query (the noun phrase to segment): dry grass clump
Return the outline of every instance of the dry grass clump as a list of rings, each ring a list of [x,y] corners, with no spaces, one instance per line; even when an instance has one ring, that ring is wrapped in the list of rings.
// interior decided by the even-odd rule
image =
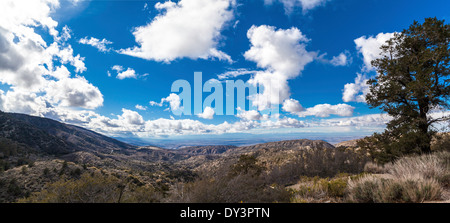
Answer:
[[[367,163],[364,168],[365,172],[369,173],[378,174],[389,174],[394,177],[399,178],[409,176],[413,176],[418,174],[425,178],[431,178],[436,180],[444,186],[450,185],[450,152],[436,152],[436,153],[417,156],[404,157],[398,160],[393,163],[389,163],[382,166],[372,163]]]
[[[392,163],[381,166],[371,163],[366,164],[365,171],[376,175],[367,175],[358,179],[348,181],[348,191],[347,198],[349,202],[372,203],[414,202],[421,202],[441,199],[443,188],[450,184],[450,153],[446,152],[438,152],[436,153],[418,156],[404,157]]]
[[[369,162],[365,164],[364,168],[364,172],[368,173],[377,174],[383,174],[387,172],[386,167],[372,162]]]
[[[447,172],[445,167],[443,166],[439,157],[435,154],[431,155],[425,155],[413,157],[405,157],[395,162],[387,171],[394,176],[398,177],[419,174],[426,178],[430,178],[443,175]]]
[[[406,177],[396,178],[387,178],[371,175],[366,176],[354,181],[350,180],[348,183],[348,194],[347,198],[349,202],[364,203],[417,203],[434,200],[440,200],[442,193],[442,187],[435,179],[429,178],[425,178],[418,174],[414,175],[410,175]]]

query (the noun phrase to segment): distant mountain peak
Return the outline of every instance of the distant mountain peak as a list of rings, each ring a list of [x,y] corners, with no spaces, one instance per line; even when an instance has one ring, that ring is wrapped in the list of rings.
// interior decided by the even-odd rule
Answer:
[[[77,126],[62,123],[51,119],[15,113],[10,113],[0,112],[0,138],[5,138],[20,143],[24,144],[38,151],[53,155],[59,155],[79,151],[84,151],[108,153],[115,151],[131,149],[136,147],[130,145],[100,134]]]

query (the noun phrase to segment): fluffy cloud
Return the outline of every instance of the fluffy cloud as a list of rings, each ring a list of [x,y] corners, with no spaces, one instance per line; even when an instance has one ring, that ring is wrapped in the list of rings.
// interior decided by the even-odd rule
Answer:
[[[306,10],[310,10],[317,7],[325,4],[325,3],[330,0],[297,0],[298,3],[299,1],[304,11]],[[281,0],[285,2],[292,1],[294,0],[292,0]]]
[[[297,120],[299,119],[287,118],[280,118],[282,119],[270,120],[259,123],[259,124],[257,128],[262,129],[271,129],[290,128],[302,128],[307,127],[310,125],[303,121]]]
[[[111,69],[115,71],[116,71],[117,75],[116,78],[122,80],[128,78],[132,78],[136,79],[140,76],[142,76],[144,77],[148,75],[149,74],[145,74],[141,75],[137,74],[135,70],[131,68],[127,68],[125,71],[124,68],[122,66],[118,65],[114,65]],[[111,76],[111,74],[108,70],[108,76]]]
[[[150,101],[150,105],[153,106],[157,106],[162,107],[166,101],[167,103],[168,101],[171,110],[174,111],[180,109],[181,103],[181,99],[178,94],[172,93],[167,97],[166,98],[162,98],[160,103],[154,102],[155,101]]]
[[[69,45],[65,46],[64,44],[60,44],[57,42],[53,42],[46,50],[47,55],[46,56],[52,59],[57,58],[58,58],[61,63],[66,64],[70,64],[75,68],[75,72],[78,73],[82,73],[88,69],[85,66],[84,60],[85,58],[80,56],[79,54],[75,56],[74,55],[73,48]]]
[[[329,117],[330,115],[345,116],[352,116],[355,108],[349,105],[345,104],[332,105],[328,104],[320,104],[313,107],[307,108],[303,108],[301,104],[297,100],[293,99],[288,99],[283,102],[282,110],[301,117],[311,116],[320,117]]]
[[[226,80],[224,79],[234,78],[239,76],[251,74],[255,74],[257,71],[250,70],[243,68],[238,69],[229,71],[228,71],[224,73],[220,74],[217,76],[219,80]]]
[[[82,125],[93,130],[113,135],[132,134],[141,137],[154,137],[172,135],[188,135],[211,134],[237,133],[267,130],[281,128],[302,128],[308,125],[302,121],[290,118],[263,121],[261,122],[249,120],[243,120],[232,123],[226,122],[218,124],[205,124],[197,120],[187,119],[182,119],[178,120],[174,119],[165,119],[163,118],[141,122],[140,115],[129,110],[123,109],[123,114],[114,119],[97,115],[88,118],[84,117],[82,118],[89,121]]]
[[[99,107],[103,105],[103,96],[98,88],[89,83],[84,77],[77,77],[75,78],[65,78],[61,80],[54,82],[50,82],[47,91],[46,89],[47,94],[46,95],[50,102],[56,103],[62,106],[79,107],[89,109],[93,109]]]
[[[355,108],[349,105],[345,104],[332,105],[328,104],[320,104],[313,107],[309,108],[308,108],[304,111],[297,113],[296,114],[301,117],[311,116],[320,117],[329,117],[330,115],[345,116],[352,116]]]
[[[3,91],[1,96],[3,103],[2,108],[4,111],[8,111],[12,112],[29,114],[33,115],[40,116],[47,111],[48,106],[44,98],[37,96],[36,93],[21,91],[8,91],[3,96]]]
[[[244,55],[246,59],[257,63],[258,67],[267,69],[273,71],[277,71],[284,74],[289,77],[295,77],[303,70],[305,65],[313,61],[314,57],[318,54],[314,52],[308,52],[306,49],[306,44],[309,40],[302,34],[300,30],[296,28],[285,29],[280,29],[276,30],[276,28],[272,26],[260,25],[262,26],[252,26],[248,31],[247,36],[251,42],[251,47]]]
[[[297,100],[293,99],[288,99],[283,102],[282,110],[287,112],[295,114],[299,114],[300,112],[304,111],[304,109],[301,104]]]
[[[144,111],[148,109],[146,108],[148,107],[137,104],[135,107],[136,109]]]
[[[395,33],[379,33],[378,35],[374,37],[372,36],[368,37],[364,36],[354,40],[358,52],[362,54],[365,67],[363,68],[367,71],[372,71],[373,69],[371,62],[376,59],[380,58],[382,52],[380,48],[383,44],[385,44],[387,40],[393,38]]]
[[[327,127],[336,127],[340,126],[355,127],[373,127],[373,128],[386,126],[385,125],[393,118],[386,114],[369,114],[371,115],[366,115],[354,117],[344,118],[324,119],[319,121],[319,122],[312,124],[316,126]]]
[[[215,113],[214,109],[213,109],[210,107],[206,107],[203,112],[203,113],[196,115],[199,117],[205,119],[213,119]]]
[[[45,54],[44,46],[25,38],[23,41],[14,42],[15,34],[3,29],[0,26],[0,82],[6,84],[14,86],[18,88],[34,90],[38,90],[45,81],[45,80],[41,73],[49,73],[43,65],[45,64],[50,65],[52,64]]]
[[[350,56],[348,51],[342,53],[337,56],[334,56],[330,61],[331,64],[335,66],[346,66],[351,63],[352,59]]]
[[[328,0],[264,0],[266,4],[273,4],[273,2],[278,1],[282,3],[285,9],[286,13],[291,13],[294,9],[296,7],[301,7],[304,13],[317,7],[320,6],[324,5]]]
[[[132,78],[136,79],[137,77],[135,70],[131,68],[128,68],[128,69],[122,72],[118,72],[117,76],[115,77],[118,79],[122,80],[128,78]]]
[[[89,45],[94,47],[98,49],[101,52],[108,52],[112,49],[106,46],[112,44],[112,42],[105,39],[100,40],[96,38],[92,37],[88,38],[89,37],[85,37],[81,39],[80,38],[79,43],[82,44]]]
[[[41,116],[55,117],[57,120],[59,114],[67,115],[71,109],[67,107],[92,109],[101,106],[103,102],[103,97],[98,88],[94,86],[83,77],[78,75],[86,71],[83,57],[74,54],[73,49],[66,41],[71,38],[71,31],[67,26],[63,27],[61,34],[57,29],[58,23],[49,16],[59,7],[59,0],[46,0],[24,1],[2,0],[0,4],[0,83],[10,86],[6,92],[1,92],[2,109],[9,112],[17,112]],[[40,34],[48,32],[53,38],[53,42],[44,40]],[[72,77],[67,65],[71,64],[77,76]]]
[[[238,117],[244,120],[261,120],[262,118],[262,116],[259,111],[253,110],[246,111],[239,108],[238,107],[239,114],[236,115],[236,117]]]
[[[382,54],[381,46],[386,43],[386,41],[394,37],[395,33],[380,33],[374,37],[372,36],[368,37],[364,36],[354,40],[356,47],[358,51],[363,57],[364,65],[360,73],[358,73],[355,79],[354,83],[349,83],[344,86],[343,94],[342,98],[344,102],[359,102],[364,103],[366,102],[365,98],[369,90],[369,85],[366,84],[369,79],[366,75],[368,73],[375,71],[375,70],[372,66],[371,62],[376,59],[381,58]]]
[[[131,110],[123,109],[122,110],[123,114],[118,116],[119,120],[128,124],[135,125],[142,125],[144,124],[144,120],[142,116],[137,112]]]
[[[323,119],[316,121],[303,121],[292,118],[268,118],[264,116],[256,115],[260,112],[256,111],[241,115],[242,119],[233,123],[225,122],[217,124],[206,124],[197,120],[185,119],[166,119],[162,118],[153,120],[144,120],[139,113],[126,109],[122,109],[122,114],[112,118],[103,116],[91,111],[80,110],[71,110],[56,108],[46,113],[47,118],[53,115],[59,119],[68,123],[76,124],[92,130],[112,136],[134,135],[140,137],[155,137],[173,135],[188,135],[211,134],[238,133],[246,132],[249,133],[256,133],[264,131],[272,131],[278,129],[291,129],[288,131],[303,131],[300,129],[311,128],[316,129],[321,128],[326,130],[331,128],[334,132],[336,127],[347,127],[376,129],[380,130],[390,118],[389,116],[380,114],[341,118]],[[247,115],[249,118],[242,118]],[[0,93],[0,100],[2,98]]]
[[[247,35],[251,43],[251,47],[244,55],[246,59],[257,63],[257,66],[266,70],[257,72],[248,82],[254,85],[260,85],[264,87],[264,91],[257,95],[252,96],[252,103],[261,110],[267,109],[270,104],[281,104],[284,100],[289,98],[290,94],[290,89],[288,85],[288,80],[298,76],[307,64],[311,63],[317,56],[317,52],[310,52],[306,50],[306,44],[309,40],[297,28],[283,29],[277,29],[271,26],[261,25],[263,26],[252,26],[248,31]]]
[[[216,58],[223,60],[231,61],[231,57],[217,49],[218,42],[221,37],[220,32],[228,22],[232,20],[233,16],[233,8],[235,4],[235,0],[182,0],[176,3],[171,1],[167,1],[163,3],[156,3],[155,8],[161,12],[154,18],[152,22],[144,26],[138,27],[134,30],[133,34],[139,46],[127,49],[120,50],[121,53],[149,60],[169,62],[179,58],[203,59]]]
[[[342,98],[344,102],[366,102],[365,99],[366,94],[369,92],[369,86],[367,83],[368,79],[365,75],[358,73],[354,83],[349,83],[344,86],[343,96]]]
[[[31,27],[41,26],[47,28],[51,35],[56,36],[58,33],[55,28],[58,23],[49,16],[55,9],[59,7],[59,0],[42,0],[28,1],[6,0],[2,0],[0,3],[0,23],[2,28],[16,34],[18,38],[23,38],[25,37],[36,43],[45,45],[45,42],[39,34],[35,33]]]
[[[119,72],[117,76],[115,77],[121,80],[128,78],[132,78],[136,79],[137,77],[137,75],[134,69],[130,68],[128,68],[128,69],[122,72]]]

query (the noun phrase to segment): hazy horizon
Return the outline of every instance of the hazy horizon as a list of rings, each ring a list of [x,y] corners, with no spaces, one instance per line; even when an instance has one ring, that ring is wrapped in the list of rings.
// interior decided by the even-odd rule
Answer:
[[[155,146],[170,149],[174,149],[191,146],[207,146],[220,145],[243,146],[253,145],[270,142],[290,140],[299,140],[303,139],[312,140],[323,140],[333,145],[345,141],[363,138],[371,134],[361,135],[350,135],[335,133],[337,134],[311,133],[290,133],[288,134],[240,134],[210,135],[207,136],[201,135],[182,137],[175,137],[146,139],[129,137],[112,137],[118,140],[127,143],[138,146]]]

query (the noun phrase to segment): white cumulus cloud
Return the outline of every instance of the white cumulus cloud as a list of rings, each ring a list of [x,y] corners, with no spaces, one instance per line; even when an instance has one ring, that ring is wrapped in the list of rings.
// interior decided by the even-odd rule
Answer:
[[[301,104],[300,104],[298,100],[292,99],[288,99],[283,102],[282,110],[287,112],[295,114],[299,114],[300,112],[304,111],[304,109]]]
[[[319,6],[325,5],[326,2],[331,0],[264,0],[266,5],[267,4],[272,4],[277,1],[283,4],[284,7],[287,14],[290,14],[297,7],[301,7],[303,12],[304,13],[305,13]]]
[[[354,83],[349,83],[344,86],[343,96],[342,98],[344,102],[366,102],[365,97],[369,91],[369,86],[367,83],[368,79],[365,75],[358,73]]]
[[[56,103],[62,106],[79,107],[89,109],[93,109],[99,107],[103,105],[103,96],[99,89],[91,84],[83,77],[77,77],[75,78],[66,78],[59,80],[55,82],[50,82],[48,87],[46,96],[50,102]]]
[[[215,113],[214,109],[210,107],[206,107],[206,109],[205,107],[203,113],[198,114],[197,116],[204,119],[213,119]]]
[[[107,46],[108,45],[112,44],[112,42],[108,40],[104,39],[101,40],[93,37],[87,38],[89,37],[85,37],[81,39],[80,38],[79,43],[82,44],[89,45],[94,47],[98,49],[101,52],[107,52],[111,50],[112,49]]]
[[[309,40],[302,34],[300,30],[294,27],[289,29],[277,29],[272,26],[260,25],[262,26],[252,26],[248,31],[247,35],[251,43],[251,47],[244,55],[247,60],[256,62],[258,67],[265,69],[256,73],[248,82],[254,85],[260,85],[264,87],[263,92],[251,97],[253,105],[258,107],[259,110],[267,109],[271,104],[281,104],[284,100],[289,98],[290,94],[290,89],[287,80],[295,78],[300,75],[306,65],[312,62],[317,56],[317,52],[310,52],[306,50],[306,44]]]
[[[239,114],[238,114],[235,116],[240,118],[240,119],[253,121],[254,120],[261,120],[262,118],[262,116],[259,111],[255,110],[252,110],[246,111],[239,108],[238,107]]]
[[[395,33],[380,33],[375,36],[368,36],[370,37],[363,36],[354,40],[356,48],[363,58],[364,65],[362,68],[361,73],[357,73],[354,83],[349,83],[344,86],[343,94],[342,98],[344,102],[359,102],[364,103],[366,102],[365,98],[369,90],[369,86],[366,82],[370,79],[366,75],[376,70],[372,65],[372,61],[382,57],[382,53],[381,46],[385,44],[388,40],[394,37]]]
[[[372,61],[381,57],[382,52],[380,48],[383,44],[385,44],[387,40],[393,38],[395,33],[380,33],[376,36],[368,36],[370,37],[363,36],[359,38],[354,40],[358,52],[362,54],[365,67],[364,68],[365,70],[370,71],[374,69],[371,64]]]
[[[110,68],[115,71],[116,71],[117,75],[116,74],[116,78],[122,80],[128,78],[132,78],[137,79],[139,75],[136,72],[133,68],[128,68],[125,70],[122,66],[118,65],[114,65],[114,66]],[[108,76],[111,76],[111,72],[110,74],[108,70]],[[145,74],[142,76],[146,76],[149,74]]]
[[[40,116],[48,116],[57,118],[58,114],[67,114],[69,110],[82,108],[87,109],[93,109],[103,105],[103,96],[99,90],[79,74],[87,70],[83,58],[79,54],[75,54],[71,45],[66,42],[71,36],[69,27],[65,26],[58,30],[58,24],[51,16],[60,6],[59,0],[37,0],[31,1],[1,0],[0,5],[0,83],[10,87],[6,92],[2,90],[2,110],[9,112],[18,112]],[[50,38],[45,40],[42,36],[48,34],[53,38],[52,42]],[[73,76],[69,69],[73,69],[76,75]]]
[[[168,101],[171,110],[174,111],[180,109],[181,103],[181,99],[178,94],[172,93],[167,97],[166,98],[162,98],[160,103],[154,102],[155,101],[150,101],[150,105],[153,106],[157,106],[162,107],[166,101],[167,103]]]
[[[144,124],[144,120],[142,116],[137,112],[123,108],[122,110],[123,114],[118,116],[119,120],[124,122],[128,124],[135,125],[142,125]]]
[[[350,56],[348,51],[346,51],[341,53],[337,56],[334,56],[330,61],[331,64],[335,66],[346,66],[352,62],[352,60],[351,56]]]
[[[349,105],[345,104],[332,105],[328,104],[320,104],[313,107],[308,108],[304,111],[298,113],[296,114],[300,117],[312,116],[319,117],[329,117],[330,115],[345,116],[352,116],[355,108]]]
[[[134,107],[139,110],[145,111],[148,109],[146,108],[148,107],[144,106],[138,104]]]
[[[167,1],[163,3],[157,2],[154,7],[161,12],[148,24],[137,28],[132,32],[139,46],[131,48],[119,50],[119,52],[125,54],[149,60],[168,62],[181,58],[201,59],[216,58],[222,60],[231,61],[230,56],[216,48],[221,37],[220,33],[227,23],[233,19],[233,8],[235,4],[235,0],[181,0],[176,3],[171,1]]]

